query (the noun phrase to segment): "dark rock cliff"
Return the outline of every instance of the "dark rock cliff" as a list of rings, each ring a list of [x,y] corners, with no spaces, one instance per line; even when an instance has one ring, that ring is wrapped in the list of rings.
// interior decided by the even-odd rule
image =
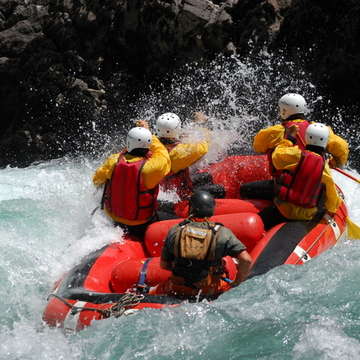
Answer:
[[[87,135],[93,131],[112,126],[107,115],[114,104],[126,104],[136,97],[144,83],[156,82],[162,75],[169,73],[188,62],[203,59],[211,60],[219,53],[246,56],[266,47],[275,52],[281,49],[290,60],[297,62],[311,73],[315,84],[341,104],[351,105],[356,111],[359,70],[359,18],[360,6],[356,0],[226,0],[57,0],[0,0],[0,107],[1,111],[0,140],[0,165],[26,165],[35,160],[47,159],[78,150],[87,151],[94,146]],[[119,112],[117,116],[125,119],[128,114]]]

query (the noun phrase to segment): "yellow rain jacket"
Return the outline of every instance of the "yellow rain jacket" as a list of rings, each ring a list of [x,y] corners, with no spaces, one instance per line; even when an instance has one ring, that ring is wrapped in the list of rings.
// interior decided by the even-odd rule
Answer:
[[[151,189],[157,186],[170,171],[171,165],[168,151],[156,136],[152,136],[152,143],[150,147],[152,154],[150,158],[145,163],[141,171],[142,180],[145,187]],[[105,161],[96,171],[93,177],[93,183],[97,186],[105,184],[107,180],[110,180],[114,168],[117,163],[120,154],[116,153],[108,157]],[[130,220],[117,217],[105,209],[105,211],[114,221],[129,225],[139,225],[144,223],[148,220]],[[126,154],[125,157],[127,161],[132,162],[138,161],[142,158],[130,154]]]
[[[272,154],[272,160],[276,169],[281,170],[288,170],[293,171],[298,164],[301,158],[301,151],[298,146],[293,146],[291,141],[285,139],[280,142]],[[337,192],[336,187],[331,175],[331,170],[326,162],[321,181],[325,186],[325,207],[328,212],[335,213],[340,205],[342,201]],[[296,220],[311,220],[317,211],[317,208],[306,208],[300,207],[288,202],[285,202],[275,198],[275,204],[282,215],[289,219]]]
[[[261,130],[255,135],[253,143],[253,147],[256,152],[261,153],[265,153],[269,150],[273,150],[281,141],[284,137],[285,133],[285,128],[280,124],[278,124]],[[344,166],[347,162],[349,154],[349,150],[348,143],[344,139],[339,136],[334,134],[333,130],[329,127],[330,132],[328,144],[326,150],[328,152],[333,156],[336,162],[337,166]],[[298,119],[296,120],[290,120],[293,122],[303,122],[303,119]]]
[[[200,159],[208,152],[209,148],[209,142],[206,140],[201,142],[193,144],[185,144],[181,143],[172,148],[169,152],[169,156],[171,161],[171,173],[174,174],[189,167]]]

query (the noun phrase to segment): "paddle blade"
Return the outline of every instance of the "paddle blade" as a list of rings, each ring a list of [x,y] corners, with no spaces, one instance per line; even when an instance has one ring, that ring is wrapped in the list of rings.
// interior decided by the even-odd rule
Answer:
[[[360,240],[360,226],[359,226],[355,223],[352,221],[351,221],[349,217],[346,218],[347,228],[347,234],[349,239],[358,240]]]

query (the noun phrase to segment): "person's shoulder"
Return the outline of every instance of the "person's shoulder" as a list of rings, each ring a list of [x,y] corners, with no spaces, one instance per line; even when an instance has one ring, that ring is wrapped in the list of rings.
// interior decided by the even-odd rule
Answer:
[[[120,155],[122,154],[120,153],[113,153],[109,155],[106,159],[106,161],[111,162],[117,162],[117,159],[118,161]]]
[[[224,226],[222,226],[218,234],[218,242],[219,246],[221,246],[229,250],[231,252],[227,254],[233,256],[234,253],[238,253],[245,249],[244,245],[241,241],[232,231],[232,230]]]
[[[275,132],[284,131],[284,128],[282,124],[280,123],[272,125],[263,128],[260,130],[259,130],[258,134],[261,133]]]
[[[310,124],[314,122],[309,120],[308,120],[304,118],[297,118],[299,119],[295,119],[290,122],[301,123],[306,123]]]
[[[178,223],[174,225],[170,228],[170,231],[174,230],[172,231],[174,231],[178,229],[185,224],[183,222],[179,222],[181,223]]]
[[[176,233],[181,227],[182,226],[181,223],[179,223],[174,225],[169,229],[168,233],[168,237]]]
[[[278,123],[268,127],[269,130],[278,131],[284,131],[284,125],[282,123]]]
[[[218,232],[220,236],[225,238],[229,238],[233,236],[235,236],[231,229],[221,224],[218,230]]]

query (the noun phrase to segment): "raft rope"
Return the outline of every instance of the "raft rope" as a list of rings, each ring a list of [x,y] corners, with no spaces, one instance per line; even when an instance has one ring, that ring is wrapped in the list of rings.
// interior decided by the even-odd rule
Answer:
[[[95,311],[100,313],[104,318],[108,318],[112,316],[119,317],[124,314],[124,313],[128,307],[136,306],[144,299],[144,295],[138,294],[128,293],[130,294],[124,294],[121,299],[108,309],[101,309],[89,307],[76,306],[72,304],[61,296],[54,294],[50,294],[48,298],[55,297],[66,305],[71,308],[71,315],[75,315],[79,312],[84,311]]]

